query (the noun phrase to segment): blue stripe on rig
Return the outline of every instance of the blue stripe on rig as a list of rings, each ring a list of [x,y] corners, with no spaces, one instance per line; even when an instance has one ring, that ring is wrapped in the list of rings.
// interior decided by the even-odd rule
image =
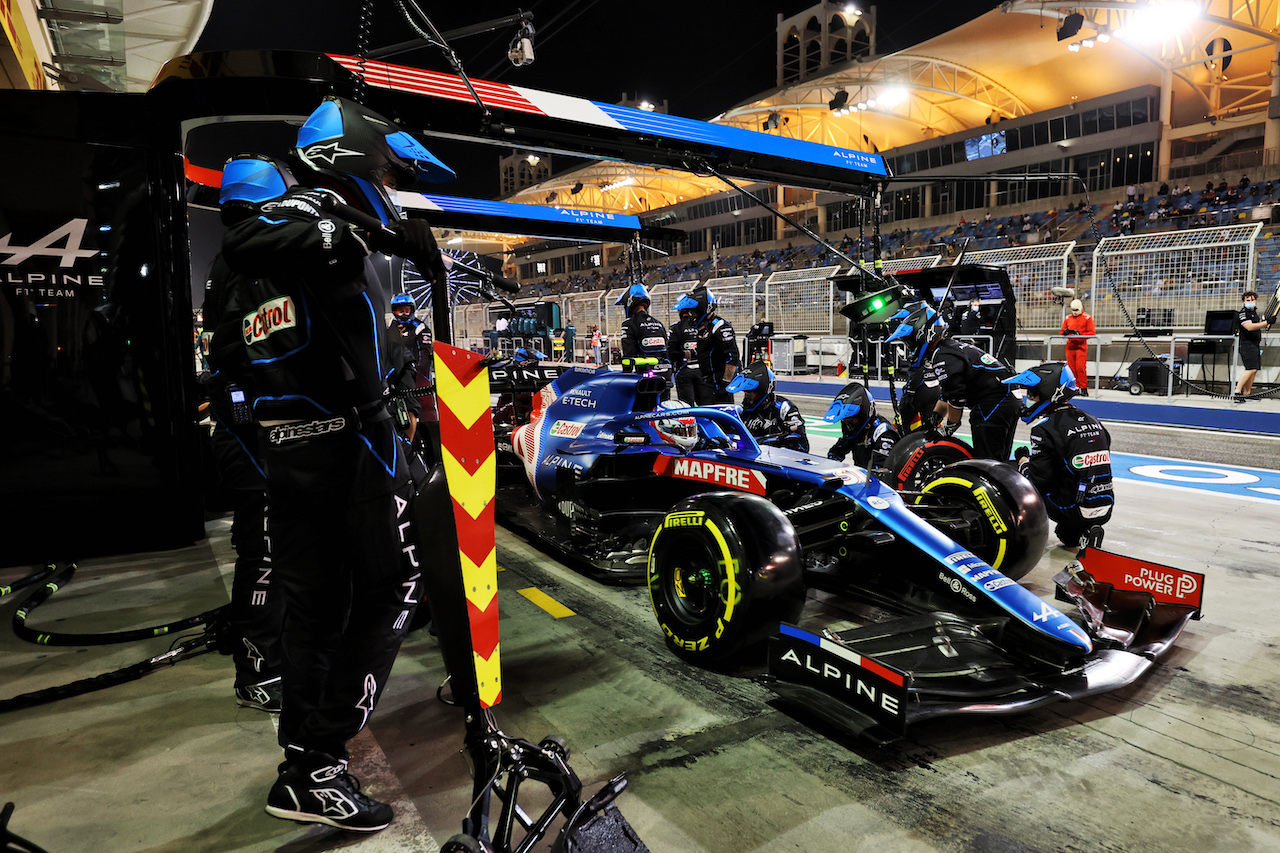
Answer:
[[[841,169],[857,175],[887,176],[884,160],[880,155],[722,125],[610,104],[491,81],[470,79],[472,86],[486,107],[524,113],[639,134],[651,134],[669,139]],[[326,55],[350,72],[361,76],[369,86],[462,102],[472,102],[471,92],[457,75],[330,53]]]
[[[398,192],[398,199],[403,206],[408,208],[485,216],[506,219],[543,221],[567,224],[602,226],[630,230],[638,230],[642,227],[639,218],[632,215],[565,208],[548,208],[532,205],[435,195],[425,195],[408,192]]]

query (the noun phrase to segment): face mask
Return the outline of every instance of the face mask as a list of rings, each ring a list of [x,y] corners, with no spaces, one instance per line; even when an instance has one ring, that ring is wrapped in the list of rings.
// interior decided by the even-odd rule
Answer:
[[[1244,303],[1244,307],[1247,309],[1252,309],[1256,308],[1256,302],[1249,301]]]

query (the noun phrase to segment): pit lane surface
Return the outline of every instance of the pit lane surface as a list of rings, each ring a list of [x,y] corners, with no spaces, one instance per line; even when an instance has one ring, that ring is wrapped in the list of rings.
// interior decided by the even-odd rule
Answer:
[[[918,725],[902,741],[881,748],[845,737],[793,712],[741,672],[720,674],[689,667],[665,652],[643,589],[607,587],[586,579],[513,534],[498,531],[504,691],[496,716],[505,730],[534,740],[558,732],[575,748],[572,762],[590,790],[621,770],[632,780],[619,805],[653,851],[1177,851],[1280,849],[1280,717],[1276,702],[1280,631],[1273,613],[1280,596],[1280,551],[1274,543],[1280,509],[1270,493],[1233,493],[1211,483],[1163,482],[1169,475],[1242,480],[1240,471],[1258,479],[1236,485],[1271,488],[1280,472],[1135,455],[1118,463],[1117,508],[1107,534],[1107,548],[1207,573],[1205,618],[1191,624],[1173,650],[1146,679],[1124,690],[1019,716],[940,720]],[[441,678],[433,641],[420,635],[409,642],[372,729],[437,842],[453,832],[470,796],[468,771],[457,751],[461,725],[454,710],[423,699],[420,678]],[[1052,576],[1067,558],[1052,548],[1024,581],[1041,596],[1052,599]],[[812,593],[804,625],[839,623],[848,616],[837,600]],[[1151,449],[1150,431],[1113,429],[1118,453]],[[1274,458],[1277,444],[1230,437],[1237,455],[1243,445]],[[519,591],[535,589],[563,607],[558,618]],[[824,452],[832,439],[814,430],[814,450]],[[812,423],[821,404],[801,401]]]

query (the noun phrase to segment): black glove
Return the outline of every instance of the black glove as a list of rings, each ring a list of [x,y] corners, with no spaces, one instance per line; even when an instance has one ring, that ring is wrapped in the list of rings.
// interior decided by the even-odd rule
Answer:
[[[1022,459],[1030,457],[1030,448],[1024,445],[1025,446],[1020,446],[1014,449],[1013,454],[1013,458],[1015,462],[1020,462]]]
[[[393,224],[390,228],[396,236],[398,245],[390,251],[413,261],[419,272],[434,283],[440,283],[446,281],[447,275],[437,242],[428,223],[421,219],[406,219]]]
[[[961,425],[960,422],[951,422],[943,418],[937,426],[936,430],[941,437],[948,438],[954,435]]]

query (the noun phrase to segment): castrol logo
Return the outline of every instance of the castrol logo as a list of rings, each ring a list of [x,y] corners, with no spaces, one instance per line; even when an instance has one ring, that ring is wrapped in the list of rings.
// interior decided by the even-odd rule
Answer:
[[[1073,457],[1071,463],[1072,467],[1079,469],[1087,468],[1099,465],[1110,465],[1110,457],[1109,450],[1103,450],[1089,453],[1078,454]]]
[[[290,297],[284,296],[262,303],[255,312],[243,316],[243,337],[247,346],[259,343],[277,331],[296,327],[297,319],[295,307]]]

